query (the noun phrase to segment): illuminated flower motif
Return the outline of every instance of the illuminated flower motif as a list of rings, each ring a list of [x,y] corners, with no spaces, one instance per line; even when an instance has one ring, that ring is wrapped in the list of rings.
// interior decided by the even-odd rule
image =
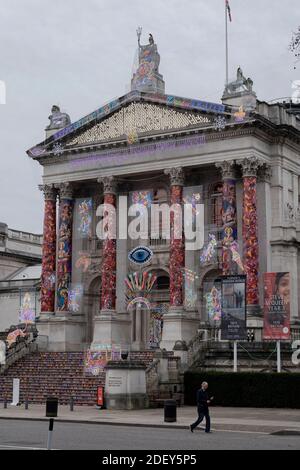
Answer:
[[[131,145],[138,142],[138,136],[137,131],[131,131],[127,136],[127,142],[130,146]]]
[[[143,246],[139,246],[131,251],[128,256],[129,260],[133,263],[139,265],[143,265],[150,261],[151,260],[153,256],[153,252],[147,247]]]
[[[64,146],[60,143],[56,143],[55,145],[54,143],[52,150],[53,150],[53,154],[55,155],[59,155],[63,152],[64,148]]]
[[[218,116],[218,117],[214,119],[214,129],[220,131],[225,129],[226,125],[226,121],[225,117],[221,116]]]
[[[204,263],[208,263],[212,260],[216,253],[217,242],[216,238],[214,234],[209,234],[209,241],[207,245],[203,248],[202,253],[200,257],[200,262],[204,264]]]
[[[238,111],[234,113],[235,121],[238,122],[243,122],[245,118],[246,114],[244,111],[243,106],[240,106]]]

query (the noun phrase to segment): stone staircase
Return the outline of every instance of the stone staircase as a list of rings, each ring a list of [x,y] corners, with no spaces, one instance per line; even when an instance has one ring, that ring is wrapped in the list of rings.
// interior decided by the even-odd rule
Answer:
[[[75,405],[97,405],[97,387],[105,385],[105,372],[100,373],[100,375],[95,377],[86,376],[84,373],[84,352],[35,352],[13,363],[3,374],[0,374],[0,402],[3,402],[5,397],[8,402],[12,402],[12,390],[13,378],[20,378],[20,401],[23,403],[28,398],[29,403],[44,404],[48,396],[54,396],[58,397],[60,405],[65,405],[70,403],[70,399],[72,396]],[[130,352],[130,359],[144,362],[148,368],[153,360],[153,351],[145,351],[141,352]]]
[[[23,358],[16,362],[6,371],[0,375],[0,401],[4,401],[5,395],[8,402],[12,401],[12,388],[13,378],[20,378],[20,401],[24,402],[27,396],[29,403],[45,403],[48,396],[56,396],[59,400],[59,404],[69,404],[71,396],[73,397],[75,405],[97,405],[97,387],[104,384],[105,378],[105,374],[103,373],[96,377],[88,377],[84,375],[84,352],[36,352]]]

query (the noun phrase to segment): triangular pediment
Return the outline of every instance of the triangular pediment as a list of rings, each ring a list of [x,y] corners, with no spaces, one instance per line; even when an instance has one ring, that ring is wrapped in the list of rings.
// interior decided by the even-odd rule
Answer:
[[[207,126],[212,123],[212,118],[208,114],[187,110],[176,109],[161,105],[151,103],[133,102],[117,111],[111,116],[90,127],[90,128],[76,136],[71,141],[67,143],[67,147],[72,146],[105,142],[116,139],[129,139],[136,134],[140,136],[174,130],[186,129],[196,127]]]
[[[182,98],[171,95],[165,95],[137,92],[132,92],[118,99],[114,100],[79,120],[60,130],[40,144],[27,151],[28,155],[35,158],[39,158],[51,153],[61,154],[64,150],[89,145],[107,143],[120,140],[128,140],[133,135],[140,137],[181,130],[205,127],[212,125],[216,115],[226,113],[225,105],[196,100]]]

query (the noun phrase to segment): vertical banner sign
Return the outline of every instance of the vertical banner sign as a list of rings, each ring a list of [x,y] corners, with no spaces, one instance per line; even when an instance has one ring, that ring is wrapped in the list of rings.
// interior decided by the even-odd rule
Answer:
[[[221,327],[221,340],[241,340],[246,339],[246,275],[233,275],[231,276],[222,276],[221,299],[222,304]]]
[[[267,340],[290,340],[290,273],[286,272],[281,272],[277,273],[264,273],[264,332],[263,337]]]

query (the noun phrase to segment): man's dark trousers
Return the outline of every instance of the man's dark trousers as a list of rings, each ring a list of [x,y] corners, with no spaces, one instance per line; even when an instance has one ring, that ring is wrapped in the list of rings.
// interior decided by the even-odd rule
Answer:
[[[191,426],[192,431],[194,429],[195,429],[203,420],[205,416],[206,422],[206,427],[205,431],[208,432],[210,432],[210,418],[209,411],[208,407],[198,406],[198,418],[195,423],[194,422]]]

